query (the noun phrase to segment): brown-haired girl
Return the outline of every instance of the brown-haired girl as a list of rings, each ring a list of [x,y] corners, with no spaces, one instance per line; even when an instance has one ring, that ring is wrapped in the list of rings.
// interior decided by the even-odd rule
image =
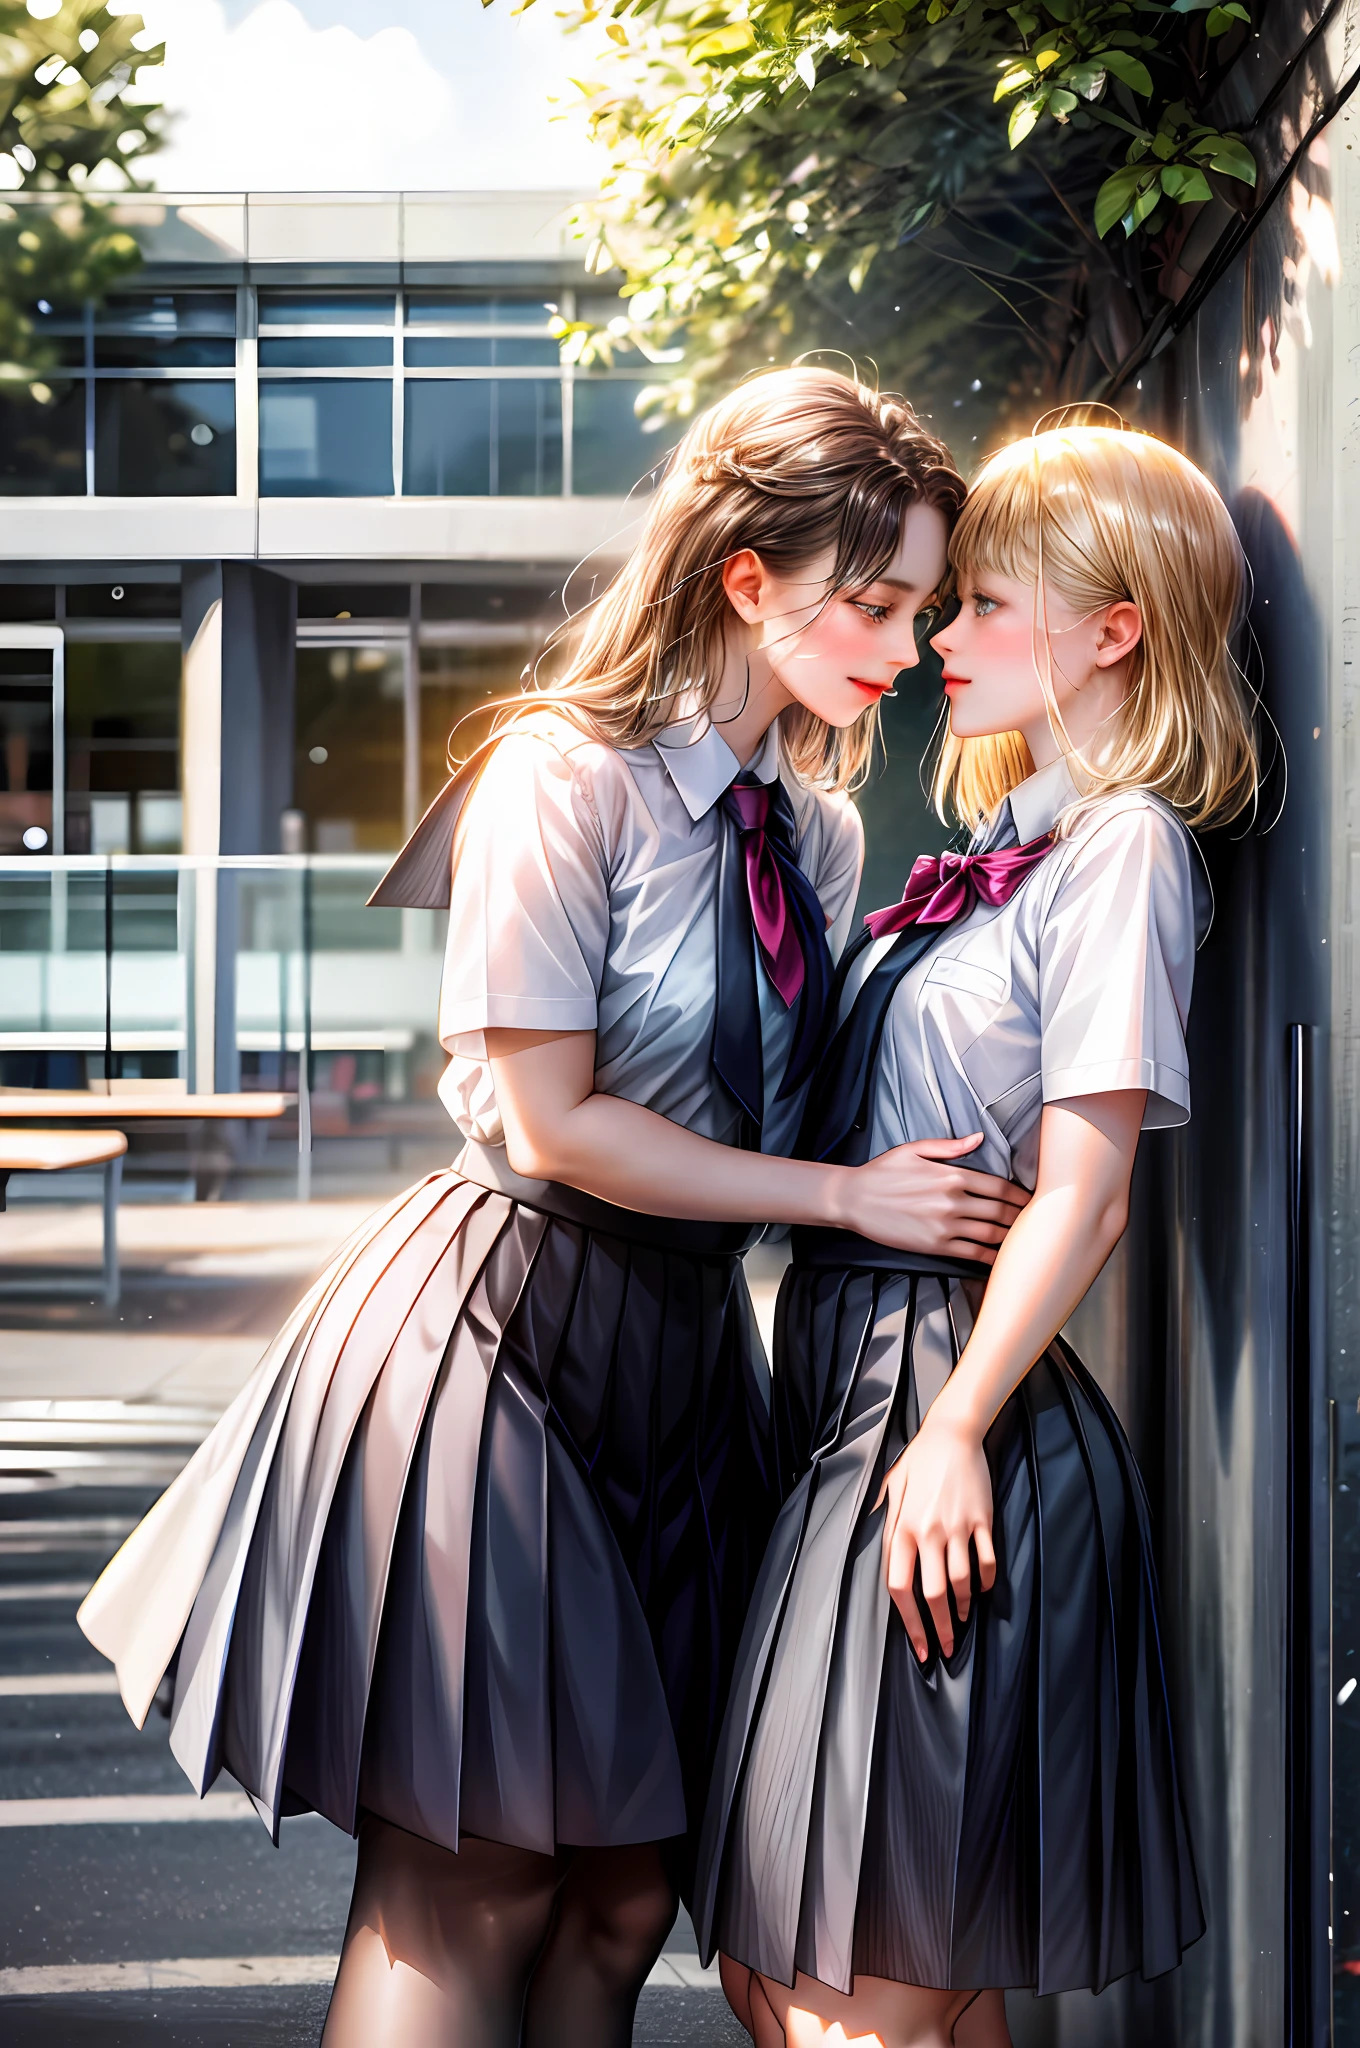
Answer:
[[[139,1721],[177,1649],[171,1745],[197,1786],[231,1770],[267,1819],[312,1808],[360,1837],[355,1891],[325,2037],[329,2048],[476,2042],[480,2048],[626,2048],[636,1999],[684,1888],[740,1625],[774,1508],[768,1441],[769,1386],[739,1261],[754,1219],[837,1222],[926,1253],[990,1257],[1019,1198],[1005,1183],[952,1164],[972,1142],[915,1145],[860,1170],[787,1161],[859,877],[861,830],[845,792],[867,762],[879,700],[916,657],[912,620],[934,598],[962,489],[944,451],[903,404],[821,371],[759,377],[694,425],[651,503],[637,550],[595,612],[559,685],[515,709],[438,801],[377,895],[382,902],[450,902],[439,1033],[452,1060],[441,1089],[465,1143],[457,1161],[379,1212],[323,1275],[199,1454],[110,1567],[81,1612]]]
[[[1146,1496],[1109,1402],[1058,1334],[1123,1233],[1139,1130],[1184,1122],[1190,1097],[1184,1032],[1200,914],[1198,858],[1186,827],[1229,819],[1252,800],[1256,772],[1251,727],[1229,651],[1243,599],[1242,554],[1225,507],[1209,483],[1179,452],[1144,434],[1084,426],[1038,434],[990,460],[972,489],[951,543],[961,609],[935,641],[944,658],[950,729],[937,790],[976,831],[969,853],[917,861],[901,903],[874,915],[843,971],[836,1031],[810,1099],[803,1146],[812,1159],[860,1162],[909,1140],[983,1128],[985,1163],[1035,1190],[989,1271],[821,1228],[798,1230],[778,1314],[774,1387],[785,1497],[743,1638],[701,1846],[696,1908],[701,1950],[722,1949],[728,1995],[762,2048],[854,2041],[889,2048],[996,2048],[1007,2041],[1003,1987],[1052,1992],[1170,1970],[1204,1926],[1173,1753]]]

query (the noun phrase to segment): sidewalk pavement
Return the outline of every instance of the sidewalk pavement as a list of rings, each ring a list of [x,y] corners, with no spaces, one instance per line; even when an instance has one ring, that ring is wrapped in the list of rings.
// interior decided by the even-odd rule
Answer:
[[[96,1301],[102,1214],[95,1204],[32,1203],[0,1213],[0,1400],[93,1399],[192,1405],[219,1414],[242,1385],[299,1294],[376,1204],[334,1200],[124,1205],[118,1220],[124,1296],[118,1311],[105,1312]],[[774,1302],[784,1258],[780,1249],[759,1247],[748,1262],[748,1275],[768,1352],[772,1339]],[[91,1299],[3,1296],[6,1272],[30,1277],[90,1271]]]

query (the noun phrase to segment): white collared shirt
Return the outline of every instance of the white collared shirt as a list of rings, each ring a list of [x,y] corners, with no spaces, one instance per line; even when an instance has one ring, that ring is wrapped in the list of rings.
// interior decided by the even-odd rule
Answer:
[[[1043,1103],[1123,1089],[1147,1089],[1144,1128],[1181,1124],[1188,1118],[1190,1098],[1185,1035],[1195,955],[1196,857],[1189,835],[1165,805],[1140,791],[1086,801],[1066,836],[999,909],[982,904],[949,929],[897,987],[885,1024],[872,1101],[872,1153],[906,1141],[983,1131],[983,1144],[965,1163],[1032,1185],[1037,1172],[1039,1124]],[[977,851],[1011,841],[1023,844],[1046,833],[1080,797],[1061,759],[1015,789],[990,827],[974,839]],[[866,949],[863,972],[891,941]]]
[[[483,1036],[488,1028],[595,1033],[598,1090],[638,1102],[697,1133],[726,1143],[735,1139],[740,1113],[712,1074],[711,1058],[716,988],[716,899],[722,824],[719,801],[742,767],[718,731],[706,721],[672,724],[656,742],[623,751],[587,737],[557,713],[549,712],[503,739],[489,758],[459,826],[438,1036],[451,1058],[439,1091],[461,1132],[484,1145],[499,1146],[504,1138]],[[833,955],[839,953],[849,927],[862,863],[862,827],[849,798],[805,789],[781,760],[777,731],[772,727],[746,769],[767,783],[782,775],[797,821],[800,863],[823,903]],[[802,1097],[777,1099],[792,1040],[793,1017],[759,972],[766,1089],[765,1150],[786,1153],[796,1137]]]

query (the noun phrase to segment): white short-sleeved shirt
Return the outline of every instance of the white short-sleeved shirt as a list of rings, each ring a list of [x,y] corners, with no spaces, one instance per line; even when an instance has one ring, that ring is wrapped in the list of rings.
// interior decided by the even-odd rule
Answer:
[[[561,715],[547,712],[498,743],[481,774],[459,825],[439,1022],[440,1041],[452,1057],[439,1091],[462,1134],[482,1147],[499,1148],[504,1137],[483,1035],[488,1028],[597,1033],[596,1088],[638,1103],[705,1137],[731,1143],[739,1130],[739,1111],[713,1075],[711,1057],[716,995],[716,904],[722,829],[720,799],[742,768],[718,731],[706,722],[670,726],[662,739],[624,751],[585,736]],[[774,727],[747,768],[767,784],[781,774],[796,816],[800,863],[826,910],[832,955],[839,953],[849,927],[862,864],[863,838],[858,814],[848,798],[805,789],[782,761]],[[758,970],[765,1076],[764,1150],[790,1151],[801,1114],[802,1094],[779,1100],[795,1019]]]
[[[1196,855],[1186,830],[1160,801],[1136,791],[1088,802],[1065,835],[1001,908],[977,904],[902,978],[887,1014],[872,1101],[871,1151],[875,1155],[901,1142],[983,1131],[983,1143],[966,1163],[1033,1187],[1037,1172],[1040,1115],[1045,1102],[1124,1089],[1147,1089],[1146,1129],[1186,1122],[1190,1100],[1185,1034],[1196,944]],[[1061,760],[1016,789],[978,848],[1014,840],[1022,844],[1048,831],[1079,795]],[[866,949],[855,987],[890,941]]]

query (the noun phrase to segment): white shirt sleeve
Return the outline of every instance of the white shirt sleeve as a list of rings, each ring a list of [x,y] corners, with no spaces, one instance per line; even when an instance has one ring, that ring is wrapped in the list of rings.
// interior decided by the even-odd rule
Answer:
[[[449,930],[440,1000],[439,1037],[446,1051],[472,1059],[484,1058],[484,1030],[501,1028],[568,1032],[594,1030],[609,927],[607,861],[600,821],[568,756],[544,736],[511,733],[494,749],[465,808],[455,847]]]
[[[1144,1129],[1178,1125],[1188,1120],[1190,1100],[1185,1028],[1191,992],[1195,951],[1191,853],[1184,830],[1159,808],[1135,797],[1102,812],[1079,836],[1045,913],[1038,952],[1043,1101],[1129,1089],[1148,1090]]]

